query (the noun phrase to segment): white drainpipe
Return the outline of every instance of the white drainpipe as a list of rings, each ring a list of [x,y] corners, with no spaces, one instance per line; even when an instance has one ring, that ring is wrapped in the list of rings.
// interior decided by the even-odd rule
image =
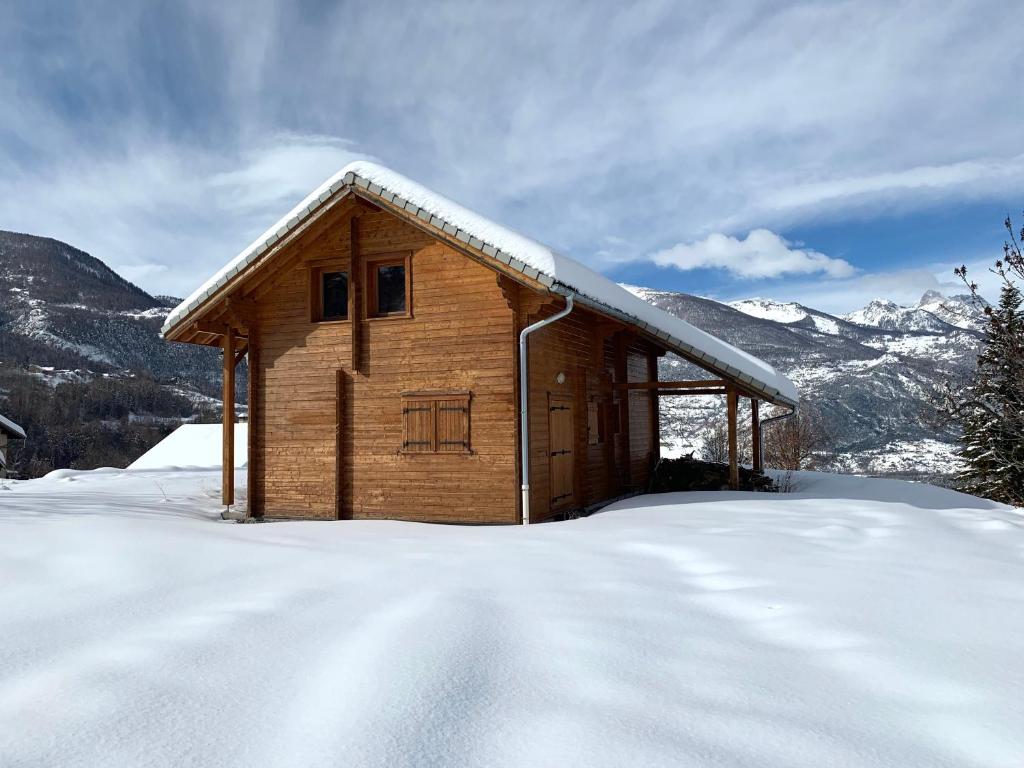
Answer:
[[[530,524],[529,477],[529,428],[528,393],[529,389],[528,374],[527,339],[530,334],[565,317],[572,311],[574,304],[573,295],[569,294],[566,297],[566,305],[564,309],[552,316],[537,322],[523,329],[520,334],[519,342],[521,445],[521,465],[522,525]]]

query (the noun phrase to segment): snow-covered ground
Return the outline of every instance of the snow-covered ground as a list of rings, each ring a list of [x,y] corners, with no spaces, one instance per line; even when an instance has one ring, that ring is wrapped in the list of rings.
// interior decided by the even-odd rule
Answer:
[[[0,765],[123,766],[858,766],[1021,766],[1024,752],[1024,516],[1001,506],[928,486],[844,476],[799,474],[795,494],[672,494],[627,500],[589,518],[529,527],[459,527],[390,522],[232,524],[218,520],[216,472],[59,472],[0,493]]]

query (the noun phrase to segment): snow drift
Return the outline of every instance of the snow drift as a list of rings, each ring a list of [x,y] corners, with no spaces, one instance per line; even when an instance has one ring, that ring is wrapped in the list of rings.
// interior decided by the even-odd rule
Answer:
[[[104,471],[62,473],[0,491],[0,757],[3,765],[126,766],[450,766],[1018,766],[1024,763],[1024,517],[1005,507],[929,486],[837,476],[799,474],[794,494],[696,493],[638,497],[585,519],[527,527],[460,527],[390,522],[232,524],[219,521],[217,472]]]

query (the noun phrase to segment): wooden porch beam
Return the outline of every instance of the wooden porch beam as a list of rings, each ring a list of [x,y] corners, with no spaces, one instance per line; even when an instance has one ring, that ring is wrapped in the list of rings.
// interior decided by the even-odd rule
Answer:
[[[664,390],[656,389],[650,389],[651,394],[658,396],[688,396],[711,395],[724,395],[728,394],[728,389],[721,387],[717,388],[695,389]]]
[[[230,326],[230,323],[214,323],[202,321],[198,321],[191,324],[190,328],[193,332],[209,334],[214,336],[223,337]],[[232,329],[236,339],[247,340],[247,333],[239,333],[236,329]]]
[[[665,381],[629,382],[631,383],[616,383],[616,388],[621,389],[636,389],[640,390],[655,389],[693,389],[716,388],[723,388],[727,386],[727,381],[720,379],[703,380]]]
[[[250,331],[250,349],[248,363],[248,388],[247,407],[248,415],[247,446],[247,513],[248,517],[262,517],[263,513],[261,501],[258,496],[257,482],[258,470],[259,406],[259,356],[258,329],[253,327]]]
[[[229,327],[223,337],[223,410],[222,425],[223,429],[222,464],[222,503],[226,506],[231,506],[234,502],[234,432],[235,346],[235,331]]]
[[[763,460],[761,452],[761,426],[759,416],[759,400],[752,397],[751,402],[752,451],[752,462],[753,470],[759,473],[763,472]]]
[[[738,442],[737,416],[738,408],[738,394],[735,389],[730,389],[727,394],[728,436],[729,468],[729,485],[731,490],[739,490]]]

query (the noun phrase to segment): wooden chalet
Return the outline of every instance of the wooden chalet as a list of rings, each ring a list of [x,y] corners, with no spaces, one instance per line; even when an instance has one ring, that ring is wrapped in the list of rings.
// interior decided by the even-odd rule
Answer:
[[[795,408],[798,396],[793,384],[764,363],[650,305],[577,262],[478,215],[380,165],[356,161],[331,178],[171,313],[162,331],[167,340],[222,347],[224,385],[223,502],[232,505],[234,451],[248,450],[248,514],[278,518],[345,519],[381,518],[458,523],[536,523],[644,490],[659,455],[658,397],[668,394],[721,394],[728,399],[733,484],[738,483],[736,414],[739,397],[752,399],[756,445],[759,400]],[[232,424],[236,366],[248,357],[249,444],[234,446]],[[670,350],[711,372],[707,381],[658,382],[658,358]]]

